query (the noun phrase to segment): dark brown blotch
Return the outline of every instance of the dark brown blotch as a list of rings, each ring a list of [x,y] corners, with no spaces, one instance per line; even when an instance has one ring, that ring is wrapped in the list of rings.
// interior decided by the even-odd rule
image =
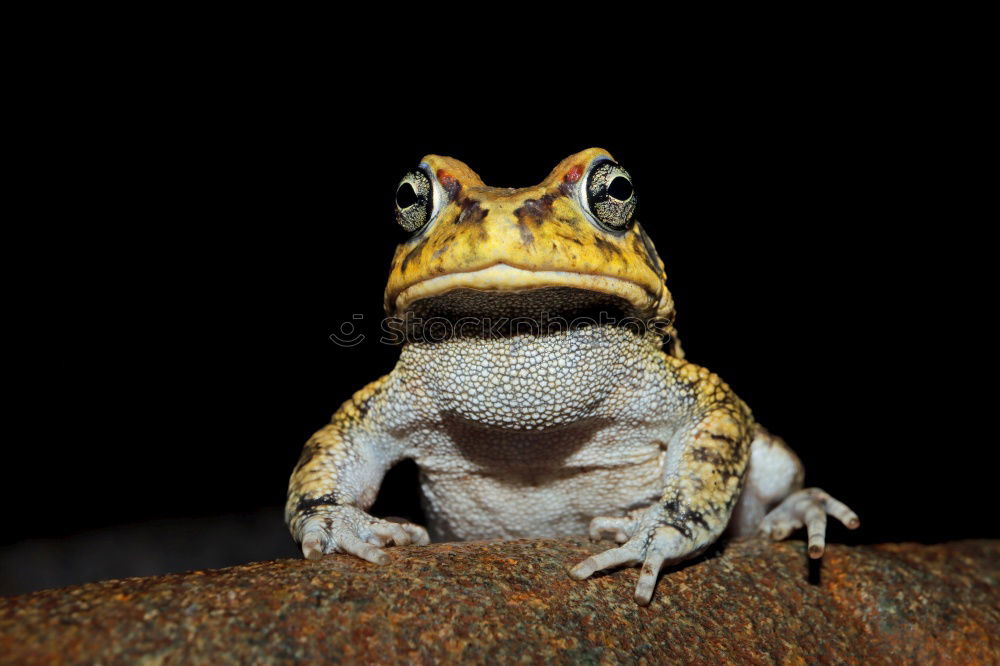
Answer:
[[[470,224],[478,224],[488,215],[488,209],[481,207],[479,201],[471,198],[465,198],[460,203],[460,213],[456,218],[454,223],[457,225]]]
[[[451,201],[457,200],[461,192],[462,188],[461,182],[457,179],[439,170],[438,174],[440,182],[443,188],[447,193]]]
[[[609,242],[599,235],[595,237],[595,244],[603,253],[610,255],[621,256],[621,250],[614,244]]]
[[[527,199],[514,212],[519,222],[523,224],[529,222],[540,225],[543,219],[551,215],[553,207],[553,203],[560,195],[553,193],[548,193],[537,199]]]
[[[702,529],[708,529],[709,527],[701,512],[696,510],[690,509],[683,515],[682,520],[686,523],[691,523],[699,525]]]
[[[314,514],[319,507],[328,506],[336,506],[339,504],[332,492],[315,498],[301,498],[297,504],[294,513],[295,515],[306,516]]]
[[[582,246],[583,242],[577,237],[564,234],[559,234],[559,237],[577,244],[578,245]]]
[[[407,254],[403,259],[401,263],[401,270],[405,272],[410,261],[413,260],[421,254],[427,242],[427,238],[425,237],[411,250]]]
[[[697,461],[707,463],[716,467],[720,467],[724,465],[726,461],[724,459],[716,450],[705,447],[695,447],[691,449],[691,456]]]

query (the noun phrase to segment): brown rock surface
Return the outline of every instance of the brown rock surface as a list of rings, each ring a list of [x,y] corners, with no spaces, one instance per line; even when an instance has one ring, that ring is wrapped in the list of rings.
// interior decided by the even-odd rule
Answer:
[[[869,547],[830,546],[821,567],[808,565],[802,543],[735,542],[694,562],[665,572],[651,606],[639,607],[631,600],[637,570],[622,570],[580,583],[566,576],[567,567],[608,544],[550,540],[458,544],[390,549],[392,563],[381,568],[347,556],[329,556],[319,561],[281,560],[202,572],[102,582],[0,599],[0,661],[7,663],[243,663],[311,661],[442,663],[560,662],[565,663],[994,663],[1000,660],[1000,541],[971,541],[932,546],[892,544]]]

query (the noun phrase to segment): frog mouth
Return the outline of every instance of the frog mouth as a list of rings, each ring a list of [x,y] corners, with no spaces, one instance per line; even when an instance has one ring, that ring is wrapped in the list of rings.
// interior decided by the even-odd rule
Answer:
[[[529,270],[502,263],[498,263],[488,267],[472,271],[453,273],[423,280],[404,289],[395,298],[396,313],[407,312],[416,302],[438,297],[460,290],[469,290],[483,292],[529,292],[537,290],[555,288],[570,288],[609,296],[626,302],[637,312],[657,312],[660,299],[660,294],[652,294],[639,284],[625,279],[603,275],[557,270]]]

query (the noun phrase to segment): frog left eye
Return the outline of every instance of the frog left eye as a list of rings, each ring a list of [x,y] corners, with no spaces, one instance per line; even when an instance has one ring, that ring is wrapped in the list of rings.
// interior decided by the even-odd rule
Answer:
[[[396,213],[397,223],[407,231],[414,232],[425,226],[431,217],[433,206],[433,187],[429,177],[421,169],[412,169],[404,175],[397,187],[395,195]]]
[[[637,199],[631,178],[627,171],[614,162],[605,160],[594,165],[591,169],[586,182],[586,205],[593,216],[604,226],[614,230],[622,230],[630,226],[634,221],[637,204]]]

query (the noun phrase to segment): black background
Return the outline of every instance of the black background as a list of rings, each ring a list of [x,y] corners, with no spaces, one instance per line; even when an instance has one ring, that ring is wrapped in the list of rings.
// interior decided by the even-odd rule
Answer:
[[[941,190],[955,176],[948,131],[878,80],[793,79],[749,91],[717,90],[624,102],[585,95],[499,98],[465,95],[422,105],[410,99],[374,103],[361,94],[325,96],[294,80],[255,92],[218,90],[205,81],[179,98],[140,97],[124,110],[71,125],[55,171],[59,185],[41,192],[23,249],[32,256],[12,283],[18,340],[9,351],[17,396],[3,469],[4,545],[8,550],[43,537],[54,548],[89,530],[158,519],[243,514],[280,506],[301,445],[353,391],[391,369],[399,349],[377,343],[384,283],[398,234],[392,216],[392,193],[401,174],[430,152],[462,158],[490,185],[517,186],[538,183],[564,156],[591,146],[605,147],[632,173],[640,200],[640,218],[664,259],[687,358],[721,374],[769,429],[785,438],[807,465],[807,484],[821,486],[852,506],[863,519],[860,531],[830,528],[831,542],[932,541],[996,535],[989,467],[980,455],[990,442],[962,432],[986,398],[966,384],[971,340],[959,330],[968,316],[963,293],[945,282],[966,259],[951,249],[956,211]],[[417,514],[412,467],[392,474],[378,506],[396,514]],[[356,325],[367,341],[347,350],[327,339],[346,321]]]

